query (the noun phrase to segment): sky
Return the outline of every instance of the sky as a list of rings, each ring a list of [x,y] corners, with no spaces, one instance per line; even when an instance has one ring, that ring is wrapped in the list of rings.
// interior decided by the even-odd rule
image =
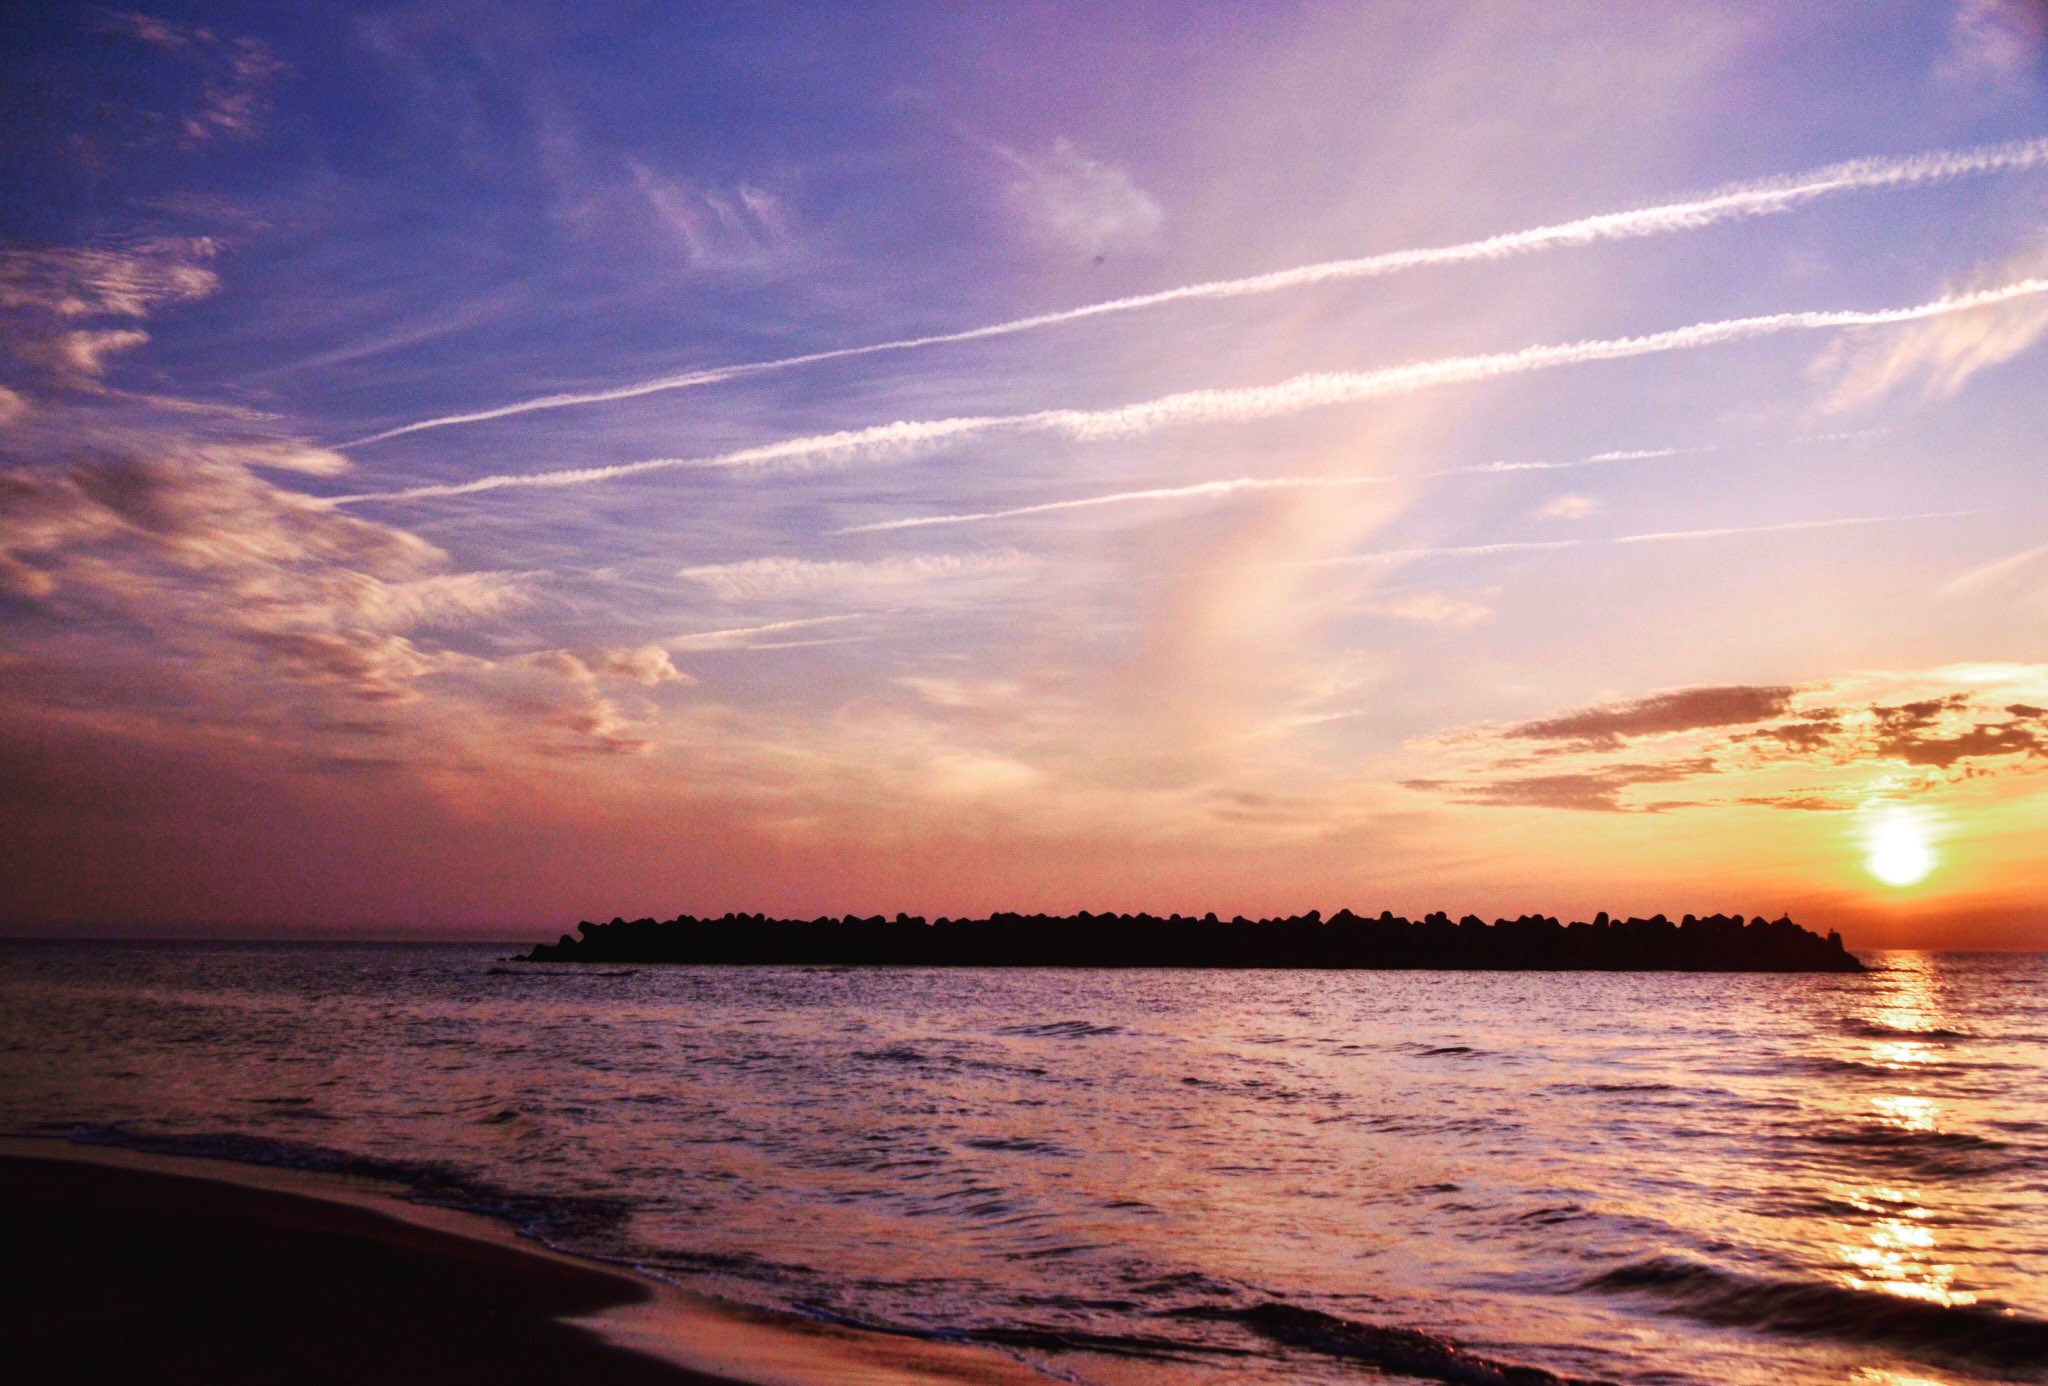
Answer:
[[[1861,946],[2048,948],[2048,6],[2027,0],[1855,4],[486,5],[19,5],[0,75],[0,922],[5,933],[550,936],[581,918],[759,911],[792,915],[1025,911],[1786,914]]]

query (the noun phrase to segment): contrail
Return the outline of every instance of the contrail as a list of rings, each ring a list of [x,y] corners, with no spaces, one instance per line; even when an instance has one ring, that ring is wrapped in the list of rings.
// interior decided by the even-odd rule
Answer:
[[[1295,566],[1334,567],[1410,561],[1423,558],[1476,556],[1696,540],[1773,533],[1889,524],[1938,519],[1969,517],[1992,513],[1989,508],[1803,520],[1759,525],[1643,533],[1618,536],[1401,549],[1307,561]]]
[[[1365,476],[1322,478],[1238,478],[1197,483],[1183,486],[1143,489],[1049,502],[993,511],[907,518],[872,523],[829,531],[833,535],[859,534],[998,520],[1077,509],[1146,501],[1222,495],[1248,490],[1270,490],[1321,487],[1346,487],[1386,483],[1391,476]]]
[[[787,620],[751,626],[693,633],[671,637],[659,642],[674,653],[759,648],[754,642],[761,636],[786,635],[791,632],[865,618],[863,612]]]
[[[1891,325],[1969,311],[2048,292],[2048,278],[2030,278],[1995,288],[1954,295],[1915,306],[1881,310],[1804,311],[1708,322],[1630,337],[1530,346],[1513,351],[1446,358],[1369,371],[1306,374],[1273,385],[1188,391],[1125,406],[1092,410],[1063,409],[894,423],[797,438],[702,458],[660,458],[621,464],[547,472],[485,476],[468,481],[330,498],[332,505],[451,497],[505,488],[574,486],[671,469],[724,469],[869,456],[903,456],[942,443],[998,431],[1056,431],[1082,441],[1139,436],[1167,426],[1248,421],[1577,364],[1643,356],[1800,331]]]
[[[1661,235],[1789,210],[1803,203],[1846,192],[1927,185],[1964,177],[2025,170],[2048,164],[2048,137],[1962,150],[1937,151],[1901,158],[1867,158],[1749,183],[1730,185],[1689,199],[1505,233],[1446,246],[1402,250],[1314,264],[1240,278],[1203,282],[1017,318],[973,328],[806,353],[771,360],[715,366],[590,391],[557,393],[494,407],[418,420],[363,437],[341,446],[362,446],[413,433],[574,406],[612,402],[832,361],[1013,335],[1067,323],[1187,301],[1237,298],[1332,282],[1378,277],[1418,268],[1503,259],[1550,249]]]
[[[1427,480],[1458,476],[1569,469],[1622,462],[1658,459],[1717,450],[1709,446],[1608,452],[1566,461],[1501,462],[1416,473],[1328,477],[1237,478],[1170,487],[1139,489],[989,511],[904,518],[847,527],[827,532],[836,536],[1003,520],[1061,511],[1140,502],[1226,495],[1242,491],[1351,487],[1382,484],[1403,479]]]

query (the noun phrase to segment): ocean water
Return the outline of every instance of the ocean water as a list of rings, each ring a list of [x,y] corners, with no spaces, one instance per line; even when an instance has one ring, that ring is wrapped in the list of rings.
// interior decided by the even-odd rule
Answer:
[[[430,1199],[489,1212],[558,1247],[630,1264],[729,1299],[893,1331],[994,1345],[1077,1383],[1547,1382],[1716,1383],[1954,1386],[2048,1379],[2048,956],[1876,954],[1868,976],[540,968],[502,962],[509,946],[68,945],[0,944],[0,1130],[391,1176]]]

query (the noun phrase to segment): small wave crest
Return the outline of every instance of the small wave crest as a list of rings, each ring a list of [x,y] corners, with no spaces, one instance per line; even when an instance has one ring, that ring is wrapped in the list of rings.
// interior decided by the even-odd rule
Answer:
[[[1946,1306],[1872,1290],[1818,1281],[1744,1275],[1668,1254],[1626,1264],[1588,1280],[1584,1288],[1605,1292],[1651,1294],[1669,1301],[1690,1317],[1720,1325],[1928,1352],[2003,1369],[2039,1365],[2048,1358],[2048,1322],[1990,1304]]]
[[[1923,1028],[1903,1027],[1862,1018],[1855,1018],[1844,1022],[1844,1030],[1848,1033],[1864,1037],[1928,1040],[1950,1040],[1972,1038],[1968,1032],[1949,1028],[1933,1027]]]
[[[1818,1145],[1854,1150],[1862,1158],[1874,1158],[1913,1173],[1928,1175],[1983,1175],[2031,1163],[2004,1141],[1963,1131],[1918,1130],[1873,1123],[1811,1132],[1806,1138]]]
[[[1504,1362],[1465,1349],[1447,1337],[1413,1328],[1370,1324],[1279,1301],[1270,1301],[1246,1308],[1224,1309],[1205,1307],[1181,1311],[1184,1316],[1235,1321],[1284,1346],[1371,1367],[1385,1373],[1397,1373],[1460,1386],[1606,1386],[1588,1379],[1563,1375],[1543,1368]]]
[[[1124,1027],[1113,1024],[1098,1024],[1077,1020],[1065,1020],[1052,1022],[1013,1025],[998,1027],[997,1033],[1008,1036],[1043,1038],[1075,1038],[1124,1034]]]
[[[624,1224],[635,1205],[628,1199],[590,1194],[537,1194],[513,1189],[442,1162],[401,1160],[365,1155],[307,1142],[235,1132],[143,1132],[116,1124],[72,1124],[47,1132],[86,1145],[370,1179],[401,1186],[412,1201],[493,1217],[551,1246],[607,1233]]]

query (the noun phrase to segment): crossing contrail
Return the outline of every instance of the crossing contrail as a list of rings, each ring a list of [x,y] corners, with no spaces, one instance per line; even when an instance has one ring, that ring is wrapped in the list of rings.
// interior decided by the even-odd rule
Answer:
[[[1381,484],[1402,479],[1432,479],[1468,475],[1488,475],[1522,471],[1551,471],[1622,462],[1648,460],[1712,451],[1712,446],[1607,452],[1583,458],[1560,461],[1499,462],[1416,473],[1410,477],[1399,474],[1319,477],[1237,478],[1177,486],[1138,489],[988,511],[902,518],[847,527],[828,532],[835,536],[996,521],[1085,508],[1226,495],[1239,492],[1312,488],[1345,488]]]
[[[1245,277],[1197,283],[1017,318],[973,328],[799,354],[770,360],[714,366],[593,390],[551,394],[488,408],[421,419],[368,435],[342,446],[362,446],[410,434],[569,407],[619,401],[826,362],[1007,336],[1089,319],[1189,301],[1229,299],[1327,283],[1378,277],[1414,269],[1502,259],[1552,249],[1661,235],[1790,210],[1802,204],[1840,193],[1927,185],[1964,177],[2028,170],[2048,164],[2048,137],[1969,149],[1931,152],[1906,157],[1859,159],[1804,172],[1728,186],[1689,199],[1520,230],[1451,245],[1401,250],[1319,263]]]
[[[1884,310],[1802,311],[1706,322],[1637,336],[1529,346],[1513,351],[1444,358],[1361,372],[1315,372],[1271,385],[1188,391],[1123,406],[1091,410],[1059,409],[895,423],[796,438],[700,458],[661,458],[611,465],[533,473],[491,475],[466,481],[331,498],[331,503],[395,502],[466,495],[506,488],[549,488],[583,485],[664,470],[754,468],[768,465],[902,457],[942,444],[996,432],[1055,431],[1084,442],[1138,436],[1171,426],[1242,422],[1579,364],[1651,355],[1800,331],[1893,325],[1979,309],[2048,292],[2048,278],[2038,277],[1911,306]]]
[[[1986,508],[1960,510],[1800,520],[1757,525],[1643,533],[1595,538],[1574,538],[1540,541],[1511,541],[1472,545],[1424,547],[1380,551],[1307,561],[1295,566],[1316,567],[1342,567],[1411,561],[1424,558],[1486,556],[1509,553],[1544,552],[1593,547],[1620,546],[1889,524],[1938,519],[1960,518],[1994,513]]]

